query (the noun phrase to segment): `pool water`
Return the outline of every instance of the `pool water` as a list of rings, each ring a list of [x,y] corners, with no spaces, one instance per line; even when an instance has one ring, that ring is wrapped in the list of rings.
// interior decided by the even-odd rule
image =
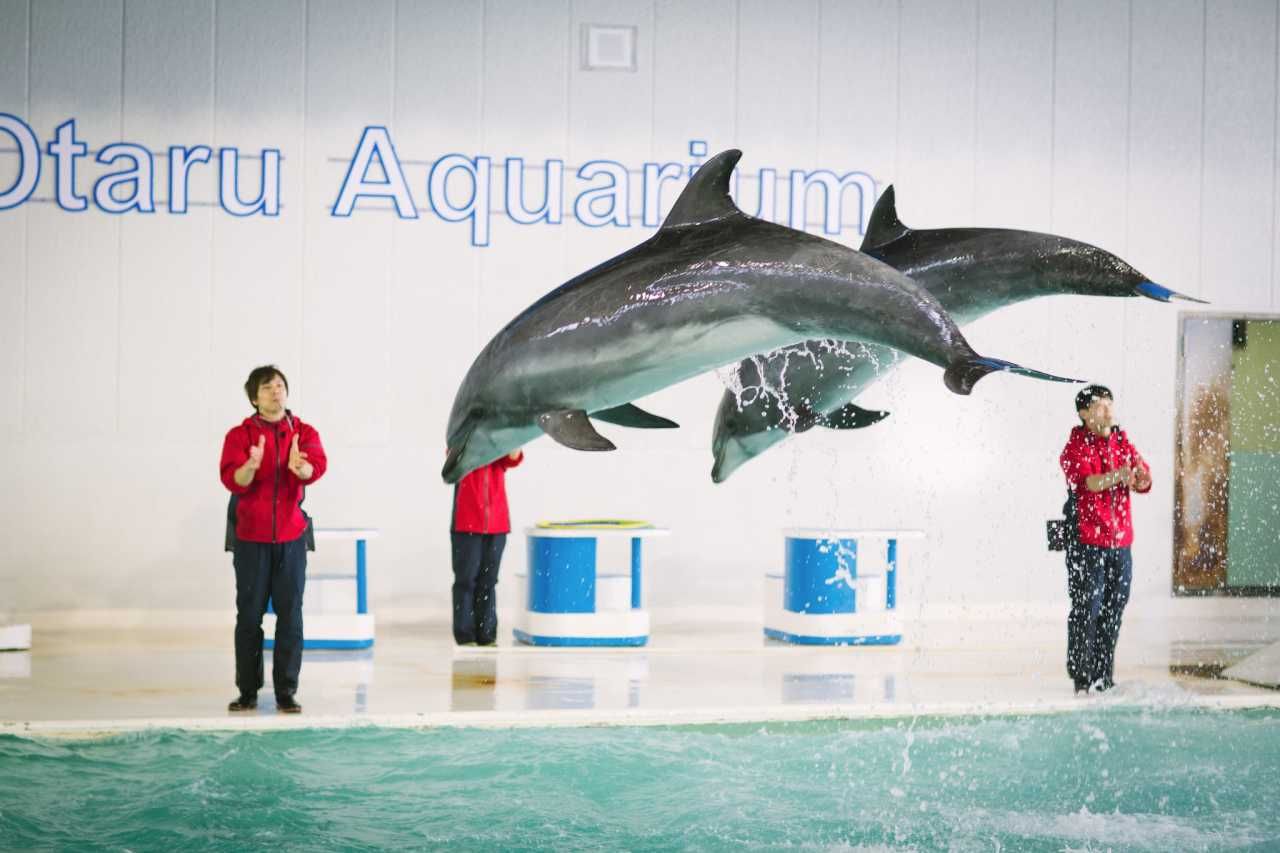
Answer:
[[[571,850],[747,849],[928,850],[1280,850],[1280,710],[1229,711],[1101,707],[1068,714],[674,727],[408,730],[375,728],[222,734],[166,730],[87,741],[0,739],[0,849],[57,848],[263,850],[363,850],[407,848]]]

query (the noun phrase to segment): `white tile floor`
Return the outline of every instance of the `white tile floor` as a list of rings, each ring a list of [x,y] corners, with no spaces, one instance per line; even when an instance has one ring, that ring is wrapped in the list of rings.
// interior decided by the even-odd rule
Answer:
[[[1232,681],[1179,674],[1184,668],[1219,669],[1280,638],[1280,625],[1270,620],[1184,616],[1126,620],[1118,657],[1117,690],[1099,697],[1074,697],[1063,667],[1065,629],[1062,622],[995,622],[976,618],[907,625],[904,644],[894,647],[797,647],[763,640],[758,619],[699,624],[688,615],[667,623],[656,617],[651,645],[636,649],[549,649],[513,645],[508,636],[497,649],[454,648],[446,624],[379,625],[375,648],[362,652],[310,652],[305,655],[298,697],[305,707],[302,716],[276,714],[269,687],[256,714],[229,714],[224,708],[235,693],[230,628],[173,633],[154,630],[36,630],[32,652],[0,653],[0,733],[79,736],[166,725],[200,730],[373,724],[403,726],[466,725],[485,726],[700,722],[928,714],[1053,712],[1088,707],[1088,703],[1182,703],[1216,707],[1280,706],[1280,693]]]

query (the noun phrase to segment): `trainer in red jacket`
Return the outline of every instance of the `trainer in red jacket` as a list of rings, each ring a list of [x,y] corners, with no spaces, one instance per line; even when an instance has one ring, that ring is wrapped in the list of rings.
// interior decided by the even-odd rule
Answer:
[[[288,384],[284,374],[272,364],[253,369],[243,388],[256,413],[228,431],[221,452],[220,477],[224,486],[237,497],[233,564],[235,569],[237,614],[235,638],[237,698],[227,707],[232,711],[254,710],[264,680],[262,619],[270,599],[277,617],[273,658],[273,683],[278,711],[293,713],[302,711],[294,696],[298,685],[303,641],[302,607],[306,565],[305,520],[299,507],[306,486],[320,479],[327,469],[327,459],[317,431],[294,416],[287,408]]]
[[[1114,685],[1114,659],[1121,619],[1131,589],[1133,525],[1130,502],[1131,490],[1146,494],[1152,486],[1150,469],[1125,433],[1114,424],[1112,392],[1103,386],[1089,385],[1076,396],[1075,408],[1082,425],[1074,427],[1059,460],[1073,498],[1078,528],[1066,551],[1071,608],[1068,621],[1067,669],[1077,692],[1107,690]]]
[[[480,534],[506,534],[510,532],[510,519],[505,484],[506,471],[519,465],[523,460],[523,452],[518,450],[466,475],[455,487],[454,510],[450,531]]]
[[[454,582],[452,589],[454,638],[459,645],[495,645],[497,636],[496,587],[500,563],[510,525],[505,483],[506,471],[523,462],[523,451],[517,450],[466,475],[455,487],[451,537]]]
[[[305,487],[319,480],[327,470],[327,459],[318,432],[286,409],[282,417],[274,422],[266,421],[260,412],[248,417],[225,435],[220,466],[222,483],[238,498],[236,512],[236,535],[239,540],[264,543],[287,542],[298,538],[305,531],[305,521],[299,506],[304,496]],[[236,482],[235,473],[257,448],[261,448],[261,462],[248,485],[242,486]],[[311,475],[305,482],[290,467],[290,457],[294,453],[311,465]]]
[[[1073,428],[1060,458],[1060,463],[1075,499],[1080,541],[1085,544],[1109,548],[1130,547],[1133,541],[1133,529],[1131,509],[1131,490],[1146,494],[1151,488],[1150,468],[1124,432],[1118,426],[1108,427],[1105,433],[1097,432],[1084,424]]]

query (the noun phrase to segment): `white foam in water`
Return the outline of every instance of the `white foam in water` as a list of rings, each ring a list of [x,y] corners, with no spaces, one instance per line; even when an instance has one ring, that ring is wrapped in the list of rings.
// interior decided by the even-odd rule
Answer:
[[[1063,848],[1069,850],[1093,850],[1095,844],[1120,846],[1132,849],[1157,851],[1198,850],[1224,846],[1245,846],[1268,841],[1267,835],[1249,826],[1253,815],[1220,815],[1222,831],[1207,830],[1195,825],[1194,819],[1154,814],[1095,814],[1083,805],[1077,813],[1048,815],[1007,812],[957,812],[948,818],[969,832],[989,832],[1006,833],[1024,838],[1040,838],[1082,843],[1090,846]]]

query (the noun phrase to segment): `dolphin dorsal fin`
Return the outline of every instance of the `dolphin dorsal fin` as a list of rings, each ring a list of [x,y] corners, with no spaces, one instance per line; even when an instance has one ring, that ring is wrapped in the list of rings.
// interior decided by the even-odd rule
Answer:
[[[729,194],[729,179],[742,154],[741,150],[729,149],[714,156],[699,167],[675,203],[661,227],[667,229],[700,224],[740,212]]]
[[[865,253],[871,250],[885,245],[910,233],[910,229],[900,221],[897,214],[894,188],[891,184],[885,190],[876,203],[867,226],[860,250]]]

